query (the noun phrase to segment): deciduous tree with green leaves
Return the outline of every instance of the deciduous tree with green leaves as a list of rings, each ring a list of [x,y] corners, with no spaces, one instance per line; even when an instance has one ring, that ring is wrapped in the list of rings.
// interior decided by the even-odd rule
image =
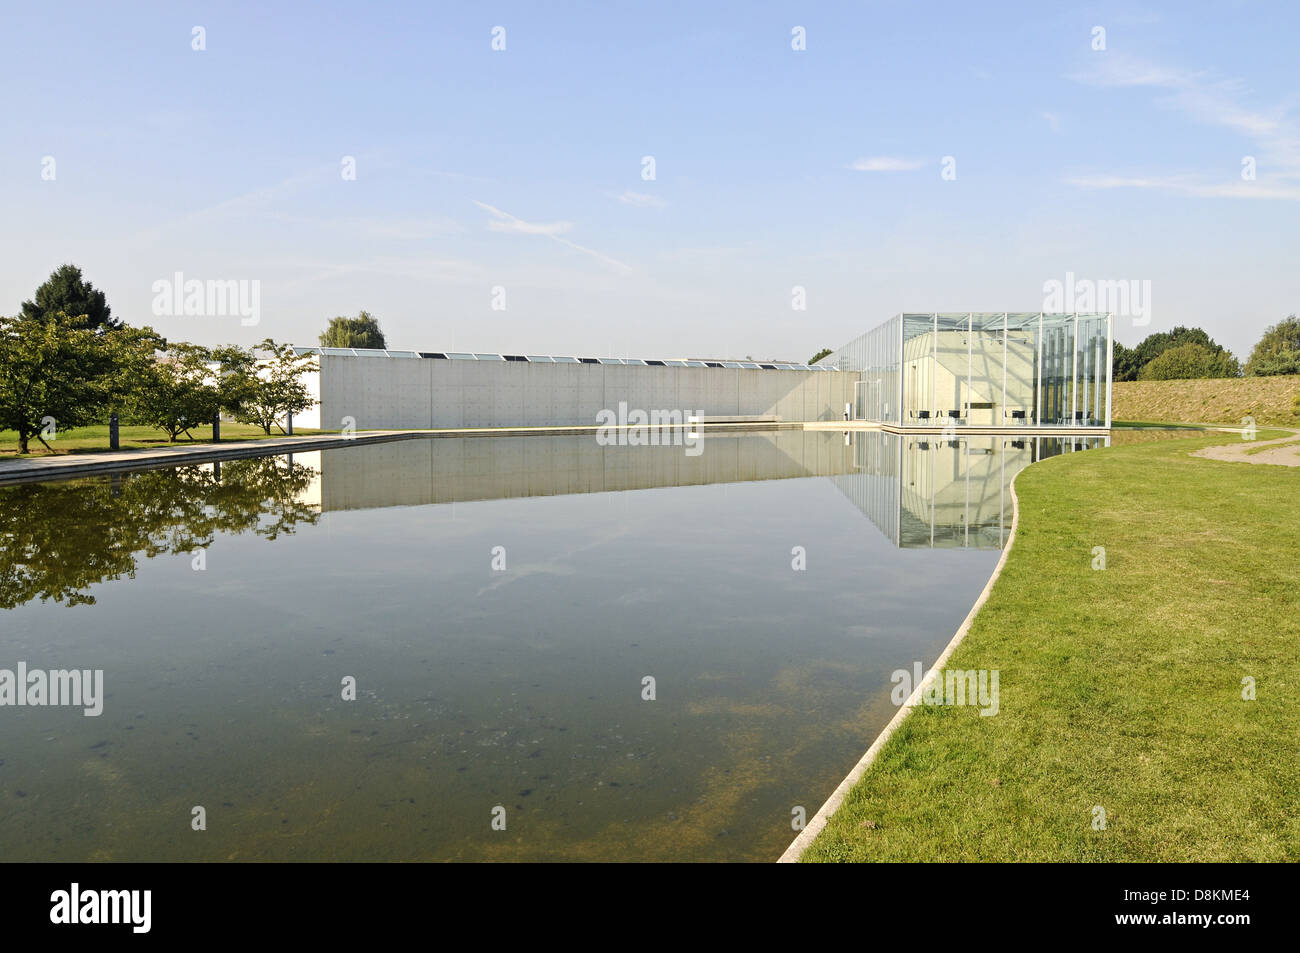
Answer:
[[[814,355],[808,362],[809,365],[815,364],[825,357],[832,353],[832,349],[827,348],[823,348]]]
[[[316,402],[303,379],[305,374],[316,367],[312,356],[296,354],[291,345],[278,343],[268,337],[255,349],[226,346],[213,351],[212,356],[220,365],[220,381],[218,385],[221,405],[240,422],[259,425],[268,436],[275,426],[287,433],[285,425],[289,416],[310,409]],[[258,349],[269,356],[263,358],[258,356]]]
[[[0,317],[0,428],[17,432],[20,453],[28,453],[30,439],[34,436],[49,450],[43,434],[98,422],[109,408],[126,400],[130,381],[148,364],[160,339],[152,329],[121,328],[97,332],[88,329],[86,315],[71,316],[58,312],[38,320]]]
[[[1176,326],[1169,331],[1151,334],[1131,350],[1118,342],[1114,342],[1112,358],[1112,373],[1114,381],[1131,381],[1141,379],[1151,379],[1141,377],[1144,368],[1167,350],[1190,344],[1198,345],[1222,357],[1222,361],[1236,363],[1230,352],[1219,345],[1202,329]],[[1238,376],[1234,374],[1216,374],[1213,376]]]
[[[1186,343],[1163,351],[1140,370],[1139,380],[1182,380],[1237,377],[1241,376],[1241,369],[1237,360],[1227,351],[1213,349],[1197,343]]]
[[[209,349],[187,343],[177,343],[168,346],[165,353],[141,372],[130,394],[128,416],[132,421],[157,427],[168,434],[169,442],[175,443],[180,433],[188,433],[191,427],[210,424],[220,407],[221,397],[210,362],[212,358]]]
[[[1268,328],[1253,349],[1245,368],[1245,373],[1250,376],[1271,376],[1300,374],[1300,318],[1293,314]]]
[[[319,337],[320,345],[328,347],[386,349],[385,337],[376,318],[363,309],[354,319],[344,316],[333,317],[327,328]]]

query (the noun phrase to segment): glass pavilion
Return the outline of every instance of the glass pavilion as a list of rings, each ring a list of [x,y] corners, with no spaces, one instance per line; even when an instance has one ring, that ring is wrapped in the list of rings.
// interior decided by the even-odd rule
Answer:
[[[1070,314],[965,312],[897,315],[829,355],[819,363],[859,374],[853,417],[906,429],[966,426],[990,428],[1039,427],[1111,427],[1112,315],[1107,313]]]

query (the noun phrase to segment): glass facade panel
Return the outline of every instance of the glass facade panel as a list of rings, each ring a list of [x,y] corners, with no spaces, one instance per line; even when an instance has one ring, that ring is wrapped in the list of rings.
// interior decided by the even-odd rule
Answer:
[[[960,313],[900,314],[827,356],[822,365],[858,373],[854,410],[855,418],[910,429],[974,427],[990,428],[1110,426],[1111,346],[1110,314]]]
[[[901,317],[896,316],[873,330],[855,339],[819,362],[821,366],[846,371],[861,372],[856,387],[854,418],[899,424],[901,399],[899,373]]]
[[[1105,316],[1080,315],[1078,319],[1076,377],[1076,395],[1074,407],[1077,423],[1087,426],[1109,426],[1106,395],[1108,390],[1109,362],[1111,351],[1109,339],[1109,327]]]

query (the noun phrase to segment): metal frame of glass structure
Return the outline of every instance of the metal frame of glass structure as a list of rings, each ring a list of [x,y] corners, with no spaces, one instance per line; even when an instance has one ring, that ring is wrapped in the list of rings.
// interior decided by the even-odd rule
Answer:
[[[901,313],[832,353],[820,363],[858,375],[853,417],[905,429],[976,426],[985,428],[1072,427],[1110,428],[1111,421],[1111,362],[1113,321],[1111,313]]]

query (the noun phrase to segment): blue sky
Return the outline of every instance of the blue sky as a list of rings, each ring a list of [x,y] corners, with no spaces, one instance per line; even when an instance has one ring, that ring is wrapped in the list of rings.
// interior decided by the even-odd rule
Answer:
[[[1300,74],[1295,61],[1300,9],[1295,3],[1060,4],[876,3],[489,4],[225,3],[5,4],[0,42],[7,79],[0,87],[0,313],[12,313],[58,263],[77,262],[121,317],[200,344],[275,338],[310,344],[333,314],[376,313],[393,347],[654,357],[710,355],[803,359],[822,346],[834,347],[900,310],[1040,310],[1047,280],[1150,280],[1151,324],[1118,318],[1117,336],[1128,343],[1176,324],[1200,325],[1243,358],[1264,327],[1300,309]],[[188,279],[260,281],[261,323],[245,328],[236,316],[155,316],[152,284],[179,271]],[[793,287],[806,288],[807,310],[791,308]],[[356,180],[342,178],[343,156],[356,157]],[[806,29],[806,50],[791,49],[793,27]],[[204,27],[206,50],[192,50],[192,27]],[[492,50],[493,27],[505,27],[506,50]],[[642,179],[644,155],[655,156],[655,180]],[[941,178],[943,156],[954,157],[956,179]],[[1255,157],[1256,179],[1242,180],[1245,156]],[[1094,50],[1094,26],[1105,27],[1105,50]],[[55,179],[42,179],[45,156],[55,159]],[[496,287],[505,288],[505,310],[491,307]]]

